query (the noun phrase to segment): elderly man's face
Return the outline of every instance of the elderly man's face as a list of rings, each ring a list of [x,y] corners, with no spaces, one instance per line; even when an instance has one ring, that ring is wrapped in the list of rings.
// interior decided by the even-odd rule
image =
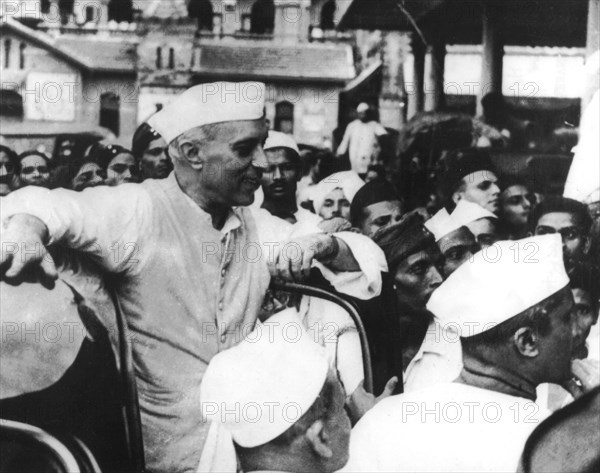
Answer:
[[[397,299],[400,303],[408,306],[413,309],[418,310],[424,309],[434,290],[442,284],[443,278],[436,265],[438,264],[441,257],[436,247],[415,253],[403,259],[396,268],[394,275],[394,284],[396,291]]]
[[[297,185],[300,175],[299,159],[295,156],[295,152],[286,148],[277,148],[264,151],[267,161],[267,168],[263,173],[261,180],[262,189],[266,200],[276,200],[295,201],[295,197]]]
[[[467,227],[474,236],[481,249],[485,249],[502,239],[495,219],[487,218],[482,218],[467,224]]]
[[[364,219],[360,227],[361,233],[371,238],[377,231],[400,221],[403,214],[400,201],[383,201],[369,205],[363,209],[363,213]]]
[[[491,212],[498,213],[500,208],[499,199],[500,190],[497,184],[498,178],[492,171],[486,170],[481,170],[469,174],[462,179],[461,187],[455,194],[454,200],[457,202],[462,198],[477,204]]]
[[[564,261],[567,272],[571,272],[581,263],[585,256],[589,242],[588,235],[585,235],[575,216],[568,212],[551,212],[540,217],[535,228],[535,235],[541,235],[559,233],[561,234],[563,245],[563,253]]]
[[[89,162],[81,166],[73,180],[72,185],[73,190],[77,191],[81,191],[87,188],[103,185],[106,178],[106,173],[98,164]]]
[[[439,240],[437,244],[443,256],[443,273],[446,278],[463,264],[475,253],[480,249],[472,233],[465,227],[461,227],[456,230],[446,235]]]
[[[203,163],[200,177],[203,188],[214,204],[230,207],[239,206],[249,206],[254,200],[254,194],[260,185],[260,180],[263,172],[266,168],[266,158],[263,151],[263,146],[268,134],[265,121],[262,119],[228,122],[217,125],[212,139],[203,141],[200,146],[200,153]]]
[[[148,147],[143,153],[140,162],[140,169],[143,179],[162,179],[167,177],[173,168],[172,162],[166,153],[167,144],[163,138],[157,138],[149,143]]]

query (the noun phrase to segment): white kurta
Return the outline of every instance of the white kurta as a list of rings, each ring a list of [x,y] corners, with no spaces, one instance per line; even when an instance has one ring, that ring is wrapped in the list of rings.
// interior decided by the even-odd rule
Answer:
[[[380,402],[362,418],[352,431],[350,449],[350,459],[343,472],[399,472],[455,473],[516,472],[519,459],[526,440],[532,431],[549,413],[541,411],[535,403],[526,399],[456,383],[437,385],[425,390],[391,397]]]
[[[347,127],[342,141],[338,149],[338,154],[344,154],[347,150],[349,153],[349,157],[352,170],[360,174],[366,173],[368,167],[375,152],[378,147],[378,137],[388,133],[383,126],[375,121],[370,121],[365,123],[357,119],[350,123]]]
[[[154,472],[195,472],[207,429],[201,420],[198,393],[201,380],[208,363],[215,354],[236,344],[253,328],[270,278],[266,260],[292,232],[292,226],[265,211],[254,213],[247,208],[233,209],[222,230],[213,229],[211,217],[184,194],[172,173],[169,178],[113,187],[98,187],[78,193],[62,189],[51,191],[42,188],[28,187],[1,199],[2,219],[16,213],[29,213],[41,219],[48,227],[51,244],[56,243],[87,253],[116,278],[117,296],[121,303],[130,328],[138,387],[148,470]],[[358,263],[365,264],[366,273],[334,273],[324,268],[324,274],[338,290],[360,291],[363,296],[379,293],[381,285],[378,268],[365,255],[357,254]],[[352,249],[357,235],[340,235]],[[361,241],[359,246],[366,244],[373,252],[370,242]]]
[[[405,393],[428,388],[436,384],[453,382],[462,371],[462,351],[459,333],[443,326],[434,320],[430,324],[423,342],[419,350],[406,369],[403,376]]]

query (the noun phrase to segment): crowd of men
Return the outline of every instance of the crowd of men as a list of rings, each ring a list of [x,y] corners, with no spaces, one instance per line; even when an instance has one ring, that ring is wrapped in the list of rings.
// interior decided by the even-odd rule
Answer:
[[[133,346],[148,472],[233,471],[457,471],[530,471],[544,445],[529,445],[530,457],[522,457],[528,437],[553,412],[573,402],[597,416],[600,353],[598,332],[599,296],[598,216],[594,212],[596,200],[585,202],[558,195],[545,195],[528,180],[501,174],[485,148],[449,150],[441,158],[436,182],[439,208],[411,207],[383,172],[368,178],[370,155],[353,151],[350,170],[339,169],[334,157],[300,149],[292,136],[268,129],[264,114],[264,84],[213,83],[192,87],[138,128],[130,150],[116,145],[96,144],[62,170],[40,151],[17,154],[2,145],[2,280],[15,282],[34,266],[44,285],[64,277],[98,308],[100,320],[109,325],[111,314],[103,314],[101,295],[111,281],[135,341]],[[269,289],[272,278],[321,286],[348,297],[359,307],[371,354],[374,392],[367,392],[359,332],[351,318],[333,303]],[[599,438],[583,427],[562,446],[567,457],[570,445]],[[578,459],[577,471],[595,471],[598,454]],[[363,105],[353,129],[370,128],[373,136],[386,131],[362,119]],[[55,249],[63,247],[82,257],[78,266]],[[340,148],[351,149],[356,130],[350,130]],[[246,100],[242,91],[257,87],[259,100]],[[4,242],[21,242],[5,251]]]

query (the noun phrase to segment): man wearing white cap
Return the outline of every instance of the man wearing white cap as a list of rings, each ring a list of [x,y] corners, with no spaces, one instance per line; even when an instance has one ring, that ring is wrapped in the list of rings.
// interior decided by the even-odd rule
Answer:
[[[345,394],[337,378],[329,368],[325,353],[304,330],[291,309],[286,309],[260,325],[237,346],[215,356],[207,368],[201,387],[200,402],[204,418],[218,426],[215,447],[205,449],[200,471],[236,471],[233,450],[226,443],[232,441],[243,471],[275,471],[328,473],[339,470],[347,461],[350,430],[350,421],[344,409]]]
[[[463,265],[434,292],[426,307],[444,323],[454,322],[461,331],[464,367],[457,380],[416,392],[393,397],[383,401],[366,414],[353,430],[347,471],[442,472],[485,472],[516,471],[519,458],[528,435],[546,415],[535,403],[535,387],[544,382],[562,383],[571,379],[571,356],[573,336],[573,298],[568,286],[569,280],[563,265],[560,237],[554,235],[496,244],[497,254],[478,252],[470,263]]]
[[[452,218],[458,225],[467,227],[474,236],[481,248],[484,249],[490,246],[497,241],[501,240],[498,218],[495,214],[475,203],[463,199],[459,201],[451,215]]]
[[[296,223],[312,225],[318,225],[322,219],[317,215],[297,205],[296,196],[297,184],[301,176],[301,169],[300,152],[296,142],[290,135],[271,130],[265,143],[264,148],[267,164],[261,179],[261,184],[264,197],[262,207],[274,215],[295,224]]]
[[[316,259],[327,263],[318,267],[338,290],[367,293],[380,291],[380,267],[359,273],[357,262],[342,235],[313,234],[296,238],[285,244],[293,226],[260,210],[250,210],[265,162],[262,146],[267,136],[264,114],[265,85],[261,83],[219,83],[194,86],[150,118],[148,124],[164,138],[175,167],[169,178],[113,188],[95,188],[79,194],[65,190],[23,189],[2,201],[2,268],[7,279],[17,280],[25,267],[35,266],[46,283],[51,284],[57,273],[45,250],[46,245],[59,245],[89,254],[110,277],[131,331],[148,472],[194,472],[207,431],[201,422],[196,397],[206,365],[215,354],[238,344],[245,330],[254,326],[270,279],[270,272],[295,281],[307,275]],[[366,256],[361,265],[371,265]]]
[[[378,159],[381,148],[379,144],[378,138],[388,133],[384,127],[376,121],[371,119],[369,105],[365,103],[361,103],[357,108],[357,118],[348,125],[337,151],[337,155],[343,155],[348,151],[350,161],[351,169],[363,177],[366,175],[368,166],[373,163]]]
[[[470,258],[476,252],[480,249],[475,237],[462,221],[458,221],[449,214],[444,207],[425,223],[425,227],[434,235],[437,244],[441,252],[444,257],[442,270],[446,278]]]

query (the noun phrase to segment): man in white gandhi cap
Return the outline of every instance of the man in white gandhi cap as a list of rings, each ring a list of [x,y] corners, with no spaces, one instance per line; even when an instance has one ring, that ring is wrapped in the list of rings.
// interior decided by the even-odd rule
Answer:
[[[239,345],[217,355],[211,361],[202,382],[200,401],[204,418],[219,427],[218,448],[207,448],[203,454],[201,471],[236,472],[235,453],[239,459],[242,472],[271,471],[329,473],[339,470],[347,462],[350,431],[350,420],[344,408],[345,393],[328,362],[324,351],[305,330],[293,309],[285,309],[258,326]]]
[[[2,277],[16,282],[26,267],[35,266],[44,282],[51,285],[57,271],[44,248],[55,244],[85,253],[94,259],[111,280],[133,338],[133,356],[137,379],[147,467],[147,472],[187,472],[196,470],[207,430],[201,418],[196,396],[206,367],[214,355],[239,343],[255,323],[272,274],[294,282],[306,276],[314,263],[337,290],[370,298],[381,290],[380,268],[368,255],[379,250],[366,238],[357,245],[356,234],[346,243],[344,234],[306,234],[290,240],[293,226],[260,210],[250,209],[265,163],[263,144],[268,136],[264,113],[265,87],[263,83],[217,83],[193,86],[152,117],[148,122],[167,142],[175,170],[166,178],[112,188],[100,187],[77,193],[62,189],[50,190],[28,187],[2,199]],[[31,247],[41,249],[35,253],[23,251]],[[3,242],[20,242],[11,246]]]
[[[361,419],[352,432],[349,463],[343,471],[446,472],[486,472],[515,471],[526,440],[531,432],[549,413],[543,412],[535,402],[536,386],[545,382],[566,383],[576,374],[584,387],[591,388],[591,383],[577,362],[571,362],[574,324],[572,315],[574,304],[562,258],[562,244],[558,234],[515,241],[498,242],[487,251],[481,251],[455,271],[433,294],[426,306],[443,324],[453,324],[460,333],[464,366],[457,379],[418,391],[391,397],[379,403]]]

